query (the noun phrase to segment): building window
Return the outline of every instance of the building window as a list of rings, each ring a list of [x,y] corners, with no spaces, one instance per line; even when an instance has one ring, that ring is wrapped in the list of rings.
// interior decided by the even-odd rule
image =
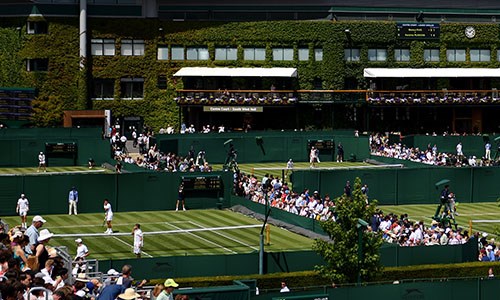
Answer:
[[[184,48],[179,46],[172,46],[171,49],[171,59],[174,60],[183,60],[185,59]]]
[[[263,61],[265,60],[266,52],[265,48],[245,48],[244,51],[244,60],[257,61]]]
[[[26,64],[26,70],[29,72],[44,71],[48,71],[48,59],[27,59]]]
[[[126,56],[140,56],[144,55],[144,50],[145,46],[144,44],[144,40],[140,39],[125,39],[121,41],[121,55]]]
[[[231,48],[227,47],[229,48],[216,48],[215,51],[215,60],[225,60],[230,61],[237,60],[237,48]]]
[[[26,25],[27,33],[28,34],[47,34],[48,32],[48,26],[47,22],[43,21],[27,21],[27,27]]]
[[[299,48],[298,51],[298,57],[299,61],[308,61],[309,59],[309,49],[307,48]]]
[[[292,61],[293,59],[293,48],[274,48],[273,51],[273,60],[276,61]]]
[[[315,62],[316,61],[323,61],[323,49],[319,48],[318,48],[314,49]]]
[[[424,49],[424,61],[429,62],[439,62],[440,60],[440,50],[438,49]]]
[[[368,49],[368,61],[386,61],[387,57],[387,50],[385,49]]]
[[[470,52],[470,56],[471,62],[490,62],[491,56],[491,51],[486,49],[471,49]]]
[[[111,56],[115,55],[115,40],[113,39],[91,39],[91,55],[98,56]]]
[[[209,60],[209,55],[208,48],[200,47],[198,48],[187,48],[187,60]]]
[[[169,59],[168,52],[168,46],[158,46],[157,55],[157,60],[167,60]]]
[[[142,100],[144,96],[143,92],[144,90],[144,78],[122,78],[121,81],[121,93],[120,97],[123,99],[130,100]]]
[[[447,61],[452,62],[465,62],[466,60],[466,50],[464,49],[448,49],[446,53],[447,55]]]
[[[114,84],[115,80],[113,79],[104,79],[96,78],[93,82],[94,89],[93,90],[92,99],[97,100],[113,100],[114,94]]]
[[[394,55],[395,61],[400,62],[406,62],[410,61],[410,50],[408,49],[395,49]]]
[[[360,61],[360,49],[344,49],[344,56],[346,61]]]
[[[167,80],[167,76],[163,75],[159,75],[157,79],[157,88],[162,90],[166,90],[168,87]]]

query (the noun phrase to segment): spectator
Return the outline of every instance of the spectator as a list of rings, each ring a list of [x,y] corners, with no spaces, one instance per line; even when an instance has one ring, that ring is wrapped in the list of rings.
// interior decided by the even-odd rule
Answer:
[[[286,282],[285,281],[281,281],[281,286],[280,293],[283,293],[290,292],[290,290],[287,286]]]
[[[178,287],[179,285],[172,279],[170,278],[166,280],[164,284],[164,290],[160,293],[156,299],[157,300],[174,300],[173,293],[174,289]]]

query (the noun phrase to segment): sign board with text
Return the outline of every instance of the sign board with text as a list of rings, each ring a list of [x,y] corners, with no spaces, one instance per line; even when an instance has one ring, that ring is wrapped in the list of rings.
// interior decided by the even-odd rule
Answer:
[[[440,24],[436,23],[397,23],[397,37],[400,39],[440,39]]]
[[[203,109],[204,112],[263,112],[263,107],[259,106],[204,106]]]

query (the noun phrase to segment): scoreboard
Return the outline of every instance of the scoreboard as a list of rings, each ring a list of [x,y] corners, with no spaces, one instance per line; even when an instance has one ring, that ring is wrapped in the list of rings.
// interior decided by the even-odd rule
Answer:
[[[47,165],[50,163],[52,166],[57,165],[61,166],[62,165],[77,165],[78,151],[77,142],[56,142],[52,143],[48,142],[45,145],[45,153],[47,161]]]
[[[322,150],[330,150],[334,149],[334,141],[331,139],[327,139],[329,140],[308,140],[308,150],[310,150],[313,146],[317,149]]]
[[[400,39],[440,39],[440,24],[436,23],[397,23],[397,37]]]
[[[222,191],[222,180],[220,176],[214,175],[201,175],[199,176],[182,176],[182,182],[184,186],[184,191]]]

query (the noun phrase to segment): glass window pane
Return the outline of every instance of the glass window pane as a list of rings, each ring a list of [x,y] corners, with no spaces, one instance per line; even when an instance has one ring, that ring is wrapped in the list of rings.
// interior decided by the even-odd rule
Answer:
[[[283,60],[283,49],[281,48],[277,48],[273,49],[273,60],[275,61],[279,61]]]
[[[207,48],[199,48],[198,51],[198,59],[201,60],[209,60],[209,53]]]
[[[134,52],[133,54],[137,56],[141,56],[144,55],[144,49],[145,47],[143,42],[141,39],[142,43],[134,44]]]
[[[359,61],[360,59],[360,49],[351,49],[351,55],[352,61]]]
[[[432,61],[439,62],[440,60],[440,50],[438,49],[432,49],[431,51],[431,55]]]
[[[91,55],[103,55],[103,45],[101,44],[96,44],[92,43],[91,46]]]
[[[401,61],[410,61],[410,50],[408,49],[402,49],[401,52]]]
[[[385,49],[378,49],[377,52],[377,61],[386,61],[387,55],[387,50]]]
[[[447,61],[455,61],[455,51],[453,50],[447,50],[446,55],[447,53]]]
[[[308,61],[309,59],[309,49],[307,48],[302,48],[298,49],[298,57],[299,61]]]
[[[470,52],[470,58],[472,62],[476,62],[480,61],[480,50],[476,49],[471,49]]]
[[[188,48],[187,51],[187,60],[197,60],[198,58],[198,52],[196,48]]]
[[[255,53],[254,49],[244,49],[244,60],[255,60]]]
[[[292,61],[293,59],[293,49],[291,48],[287,48],[283,49],[283,60],[288,61]]]
[[[480,61],[485,62],[489,62],[490,60],[491,55],[490,52],[492,51],[484,49],[480,51]]]
[[[227,48],[227,60],[237,60],[237,48]]]
[[[315,61],[322,61],[323,59],[323,49],[314,49]]]
[[[128,56],[132,55],[133,51],[132,53],[132,44],[131,44],[125,43],[127,44],[122,44],[121,47],[121,55]]]
[[[115,45],[113,44],[104,44],[104,55],[108,55],[112,56],[115,55]]]
[[[376,61],[377,57],[377,50],[375,49],[369,49],[368,52],[368,60],[371,61]]]
[[[458,61],[462,62],[466,61],[466,50],[464,49],[457,49],[456,52],[456,61]]]
[[[159,46],[161,47],[158,47],[157,59],[160,60],[168,60],[168,47],[164,46]]]
[[[184,60],[184,48],[182,47],[172,47],[171,50],[172,60]]]
[[[215,60],[226,60],[226,49],[224,48],[216,48],[215,51]]]
[[[265,59],[266,53],[265,48],[255,48],[255,60],[258,61],[264,61]]]
[[[132,89],[132,98],[135,99],[142,99],[143,97],[143,83],[141,82],[133,82]]]

